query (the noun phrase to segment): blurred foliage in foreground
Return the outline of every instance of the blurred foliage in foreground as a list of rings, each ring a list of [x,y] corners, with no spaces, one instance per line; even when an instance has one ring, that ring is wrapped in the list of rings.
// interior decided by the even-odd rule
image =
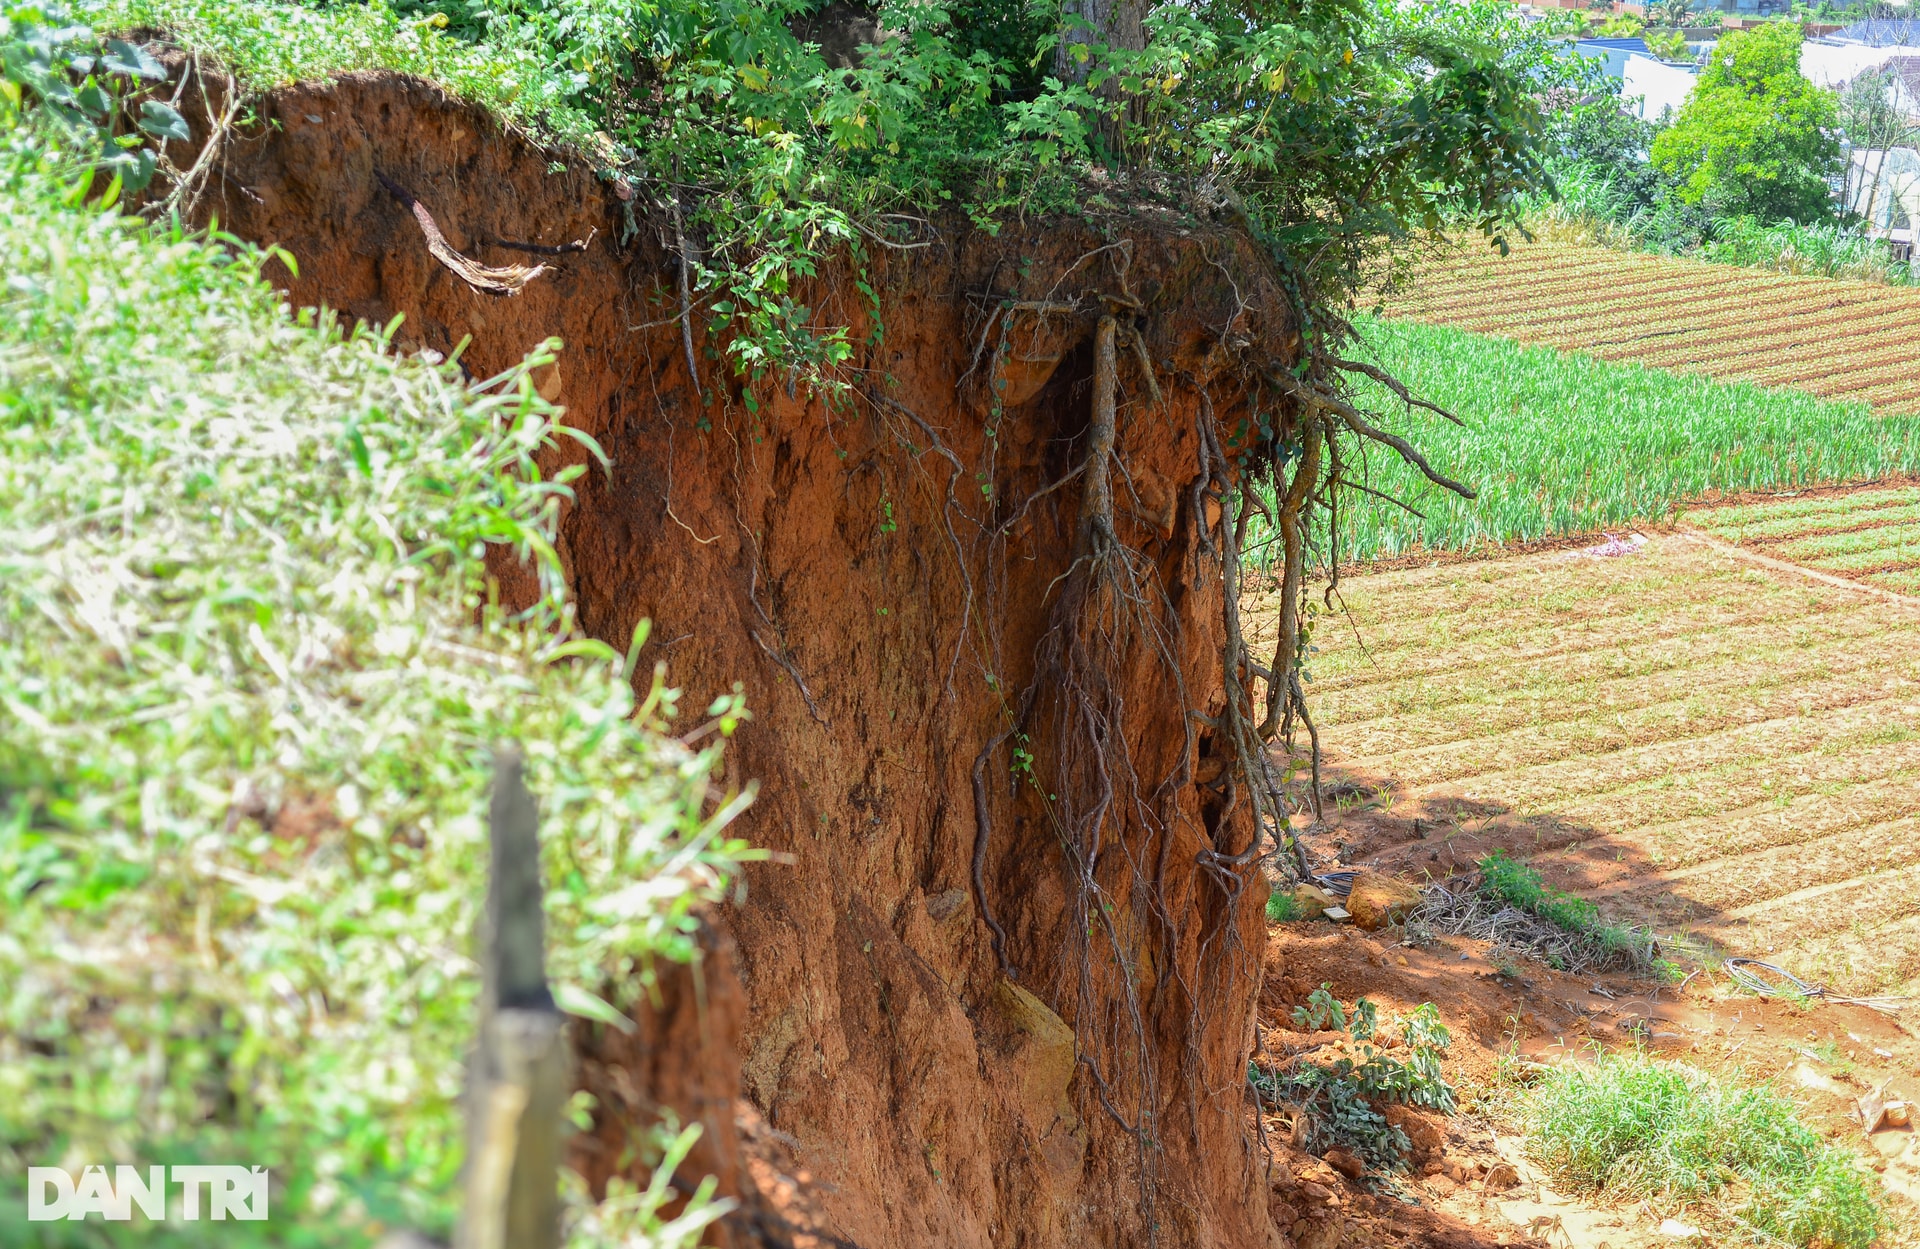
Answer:
[[[220,1225],[220,1244],[358,1245],[396,1222],[445,1231],[461,1152],[457,1096],[479,988],[470,942],[484,888],[486,791],[493,743],[521,740],[542,812],[551,972],[563,1006],[609,1021],[645,990],[657,961],[691,958],[695,907],[724,893],[746,851],[723,830],[750,796],[713,789],[722,741],[745,714],[735,694],[721,698],[698,729],[669,736],[680,697],[659,675],[637,700],[628,656],[577,635],[551,543],[557,509],[581,467],[544,479],[533,457],[568,434],[529,382],[557,343],[501,377],[469,386],[456,367],[396,357],[384,337],[289,312],[260,275],[283,257],[143,223],[103,203],[98,134],[37,107],[15,87],[0,103],[0,525],[0,1172],[19,1177],[27,1165],[212,1162],[273,1167],[272,1221]],[[25,1224],[21,1186],[9,1181],[0,1210],[0,1243],[205,1243],[202,1224]],[[494,604],[484,556],[500,546],[535,565],[545,594],[529,613],[509,616]],[[575,1243],[620,1243],[656,1221],[633,1193],[575,1218]],[[641,1153],[668,1139],[642,1124]]]

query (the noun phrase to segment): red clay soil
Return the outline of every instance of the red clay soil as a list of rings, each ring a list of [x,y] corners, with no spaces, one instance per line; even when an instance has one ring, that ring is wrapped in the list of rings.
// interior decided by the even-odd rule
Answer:
[[[732,1244],[787,1243],[795,1210],[823,1244],[1276,1246],[1261,1155],[1247,1128],[1245,1073],[1261,976],[1264,887],[1251,865],[1204,871],[1199,860],[1245,848],[1252,829],[1193,778],[1221,771],[1186,710],[1217,711],[1224,612],[1217,561],[1201,560],[1193,510],[1201,389],[1235,351],[1285,358],[1287,302],[1242,240],[1149,212],[984,233],[958,228],[922,251],[870,250],[866,264],[887,328],[878,341],[849,273],[833,270],[801,294],[821,323],[852,325],[858,389],[837,407],[773,380],[746,394],[726,369],[703,356],[698,395],[680,342],[671,223],[579,166],[549,173],[549,157],[423,83],[358,76],[276,92],[229,145],[201,210],[241,237],[286,247],[299,261],[291,298],[379,326],[404,313],[397,346],[463,354],[475,377],[505,369],[550,335],[567,349],[536,381],[615,461],[581,479],[559,543],[586,630],[624,649],[639,621],[654,622],[639,671],[663,662],[694,713],[740,682],[754,714],[729,755],[729,780],[761,786],[739,831],[777,858],[749,872],[746,901],[723,914],[701,985],[674,984],[635,1039],[582,1028],[583,1078],[603,1100],[576,1160],[593,1180],[637,1167],[621,1144],[661,1104],[706,1124],[708,1140],[684,1179],[710,1169],[747,1202],[725,1232]],[[1092,332],[1103,307],[1139,324],[1165,403],[1151,402],[1136,359],[1124,355],[1114,486],[1116,530],[1146,599],[1116,621],[1062,620],[1059,584],[1073,548],[1094,370]],[[1028,709],[1036,774],[1046,779],[1066,732],[1124,749],[1139,783],[1120,787],[1092,867],[1104,906],[1077,886],[1049,802],[1015,777],[1010,742],[980,765],[991,831],[981,881],[1017,979],[996,958],[974,880],[976,759],[1006,724],[1008,706]],[[422,204],[450,246],[478,265],[546,264],[514,297],[484,295],[432,254],[418,220],[387,184]],[[1020,313],[1003,347],[984,321],[1002,299],[1075,303],[1046,325]],[[1056,665],[1026,706],[1045,648],[1070,635],[1104,659],[1097,672]],[[1222,383],[1210,399],[1221,431],[1246,417],[1238,390]],[[994,414],[986,381],[998,353],[1007,411]],[[585,251],[536,257],[499,240],[550,248],[589,239]],[[524,573],[498,561],[508,599],[527,593]],[[1130,1007],[1123,961],[1140,989]]]
[[[1462,1094],[1461,1112],[1448,1120],[1427,1116],[1426,1148],[1416,1131],[1413,1173],[1395,1178],[1398,1196],[1370,1195],[1314,1158],[1280,1147],[1274,1199],[1322,1223],[1338,1218],[1349,1244],[1440,1244],[1465,1234],[1486,1243],[1519,1244],[1540,1216],[1571,1216],[1544,1236],[1561,1249],[1621,1249],[1674,1243],[1658,1230],[1663,1215],[1640,1204],[1594,1209],[1540,1192],[1540,1177],[1524,1164],[1519,1138],[1511,1134],[1512,1097],[1545,1066],[1588,1062],[1600,1051],[1643,1052],[1703,1069],[1736,1086],[1769,1085],[1798,1104],[1804,1121],[1835,1144],[1853,1150],[1879,1178],[1892,1216],[1902,1228],[1913,1227],[1920,1204],[1920,1140],[1911,1128],[1887,1127],[1865,1134],[1856,1111],[1857,1099],[1881,1089],[1889,1099],[1920,1096],[1920,1040],[1898,1017],[1855,1004],[1764,999],[1748,994],[1711,967],[1675,986],[1621,973],[1572,976],[1466,937],[1444,937],[1417,949],[1399,944],[1397,932],[1365,933],[1345,925],[1311,922],[1275,926],[1260,1010],[1263,1063],[1326,1038],[1291,1032],[1290,1011],[1323,983],[1344,1003],[1368,996],[1386,1019],[1431,1001],[1454,1034],[1443,1072]],[[1337,1206],[1301,1198],[1305,1179],[1314,1179],[1340,1199]],[[1270,1114],[1268,1135],[1284,1140],[1286,1122]],[[1502,1162],[1521,1163],[1517,1177],[1496,1170]],[[1909,1243],[1903,1231],[1888,1243]]]

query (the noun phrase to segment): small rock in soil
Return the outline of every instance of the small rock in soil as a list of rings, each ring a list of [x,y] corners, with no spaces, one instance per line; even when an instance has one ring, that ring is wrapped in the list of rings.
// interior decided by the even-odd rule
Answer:
[[[1324,1158],[1327,1163],[1351,1179],[1358,1180],[1365,1174],[1365,1163],[1354,1155],[1342,1149],[1334,1148],[1326,1151]]]

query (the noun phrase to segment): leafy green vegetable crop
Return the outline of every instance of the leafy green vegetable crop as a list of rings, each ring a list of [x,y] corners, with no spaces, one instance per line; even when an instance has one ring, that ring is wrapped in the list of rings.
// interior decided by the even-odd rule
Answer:
[[[1342,562],[1403,555],[1424,549],[1460,550],[1666,520],[1679,507],[1711,491],[1734,492],[1867,480],[1920,470],[1920,417],[1874,417],[1865,406],[1824,401],[1795,391],[1726,383],[1536,348],[1453,329],[1368,318],[1359,324],[1375,360],[1421,395],[1454,412],[1466,423],[1463,429],[1369,388],[1365,399],[1379,410],[1398,412],[1397,429],[1427,451],[1436,467],[1477,487],[1479,498],[1467,501],[1434,489],[1394,456],[1374,456],[1365,467],[1368,485],[1423,512],[1424,519],[1380,498],[1350,498],[1339,519],[1339,556]]]

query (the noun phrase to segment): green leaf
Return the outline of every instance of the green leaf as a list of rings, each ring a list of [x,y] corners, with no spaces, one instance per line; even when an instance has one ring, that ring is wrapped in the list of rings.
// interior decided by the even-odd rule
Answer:
[[[142,115],[139,124],[141,131],[157,139],[188,141],[192,135],[183,116],[169,104],[154,99],[142,102]]]
[[[108,72],[153,80],[164,80],[166,76],[164,66],[146,48],[124,40],[113,39],[107,41],[106,52],[100,59],[100,67]]]
[[[554,987],[553,996],[556,1004],[563,1012],[610,1025],[631,1036],[638,1028],[630,1018],[602,998],[571,983],[562,983]]]

